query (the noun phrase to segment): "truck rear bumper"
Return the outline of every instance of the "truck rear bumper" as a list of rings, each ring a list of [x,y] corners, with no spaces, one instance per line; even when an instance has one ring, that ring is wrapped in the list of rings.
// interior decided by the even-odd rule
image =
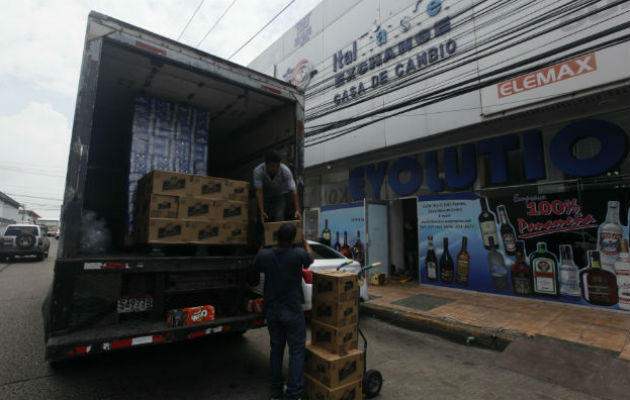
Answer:
[[[25,250],[11,247],[0,247],[0,256],[20,256],[39,255],[45,253],[46,250],[42,248],[33,248]]]
[[[55,361],[80,356],[103,353],[133,347],[169,343],[194,339],[210,335],[244,331],[265,326],[266,322],[262,314],[248,314],[248,315],[218,319],[207,323],[174,328],[167,327],[166,322],[138,322],[127,324],[120,324],[109,327],[102,327],[49,337],[46,343],[46,360]]]

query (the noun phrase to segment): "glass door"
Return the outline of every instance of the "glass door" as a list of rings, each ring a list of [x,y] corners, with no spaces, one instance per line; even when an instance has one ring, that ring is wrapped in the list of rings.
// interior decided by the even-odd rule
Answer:
[[[389,278],[389,234],[388,229],[389,225],[388,216],[388,206],[386,202],[382,202],[364,199],[365,221],[365,229],[366,235],[365,240],[366,252],[365,250],[366,257],[365,261],[366,265],[371,263],[378,262],[382,263],[381,267],[372,269],[372,273],[385,273]]]

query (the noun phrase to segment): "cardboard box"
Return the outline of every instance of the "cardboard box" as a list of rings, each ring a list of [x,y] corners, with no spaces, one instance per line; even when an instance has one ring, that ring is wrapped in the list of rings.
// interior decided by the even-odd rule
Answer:
[[[153,171],[141,178],[138,184],[138,194],[142,196],[148,194],[160,194],[174,196],[188,196],[192,189],[192,175],[167,171],[153,170]]]
[[[204,305],[206,306],[191,307],[180,309],[169,310],[167,313],[167,323],[169,327],[177,327],[203,323],[213,321],[215,318],[215,310],[213,306],[209,305]]]
[[[343,302],[348,301],[354,301],[358,302],[359,291],[359,287],[357,274],[332,270],[326,270],[322,271],[314,271],[313,276],[313,301]]]
[[[277,235],[278,231],[282,225],[286,223],[293,224],[296,226],[296,236],[294,242],[295,244],[299,244],[303,242],[302,222],[299,220],[294,220],[290,221],[270,222],[264,224],[264,228],[265,246],[277,246],[278,242]]]
[[[221,178],[206,176],[194,176],[192,179],[192,186],[191,197],[200,197],[218,200],[229,200],[245,202],[249,201],[249,182],[237,181]]]
[[[335,327],[343,327],[352,325],[356,326],[358,319],[358,297],[353,300],[342,301],[338,301],[329,296],[319,296],[317,297],[313,297],[313,304],[311,312],[312,319]]]
[[[179,198],[175,196],[170,196],[154,194],[144,194],[138,197],[136,213],[136,218],[140,220],[148,218],[178,218]]]
[[[178,217],[181,219],[192,219],[208,221],[238,222],[247,223],[248,219],[248,203],[226,200],[214,200],[206,198],[194,197],[185,197],[180,199],[179,208],[179,213]]]
[[[304,373],[305,382],[304,389],[304,395],[305,399],[316,400],[362,400],[362,380],[358,380],[336,388],[330,388],[326,386],[312,377]]]
[[[334,354],[343,355],[347,354],[358,347],[358,333],[356,325],[347,326],[339,328],[313,320],[311,322],[311,336],[312,344],[322,348]]]
[[[228,223],[220,221],[187,221],[185,227],[186,231],[185,235],[186,239],[189,243],[200,244],[247,244],[247,224],[243,223]]]
[[[144,221],[137,221],[135,229],[135,238],[138,243],[153,243],[176,244],[181,244],[187,241],[185,225],[185,221],[174,219],[154,218],[150,218]]]
[[[349,352],[344,356],[337,355],[315,346],[311,344],[307,344],[306,349],[304,372],[329,388],[335,388],[349,384],[362,379],[364,366],[364,356],[363,351],[356,349]]]

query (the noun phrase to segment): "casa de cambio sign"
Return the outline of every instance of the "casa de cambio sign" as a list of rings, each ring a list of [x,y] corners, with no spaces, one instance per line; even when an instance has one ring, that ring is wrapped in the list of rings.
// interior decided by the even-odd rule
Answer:
[[[333,96],[333,102],[337,105],[345,104],[380,86],[387,84],[396,79],[402,78],[439,62],[455,54],[457,47],[456,41],[452,39],[440,41],[440,37],[451,31],[451,20],[449,15],[443,18],[432,18],[438,15],[441,10],[441,1],[433,0],[428,3],[426,11],[431,20],[436,20],[433,24],[414,33],[392,46],[387,47],[369,58],[359,61],[357,41],[355,40],[348,48],[339,50],[332,55],[332,64],[334,76],[335,88],[340,90]],[[377,34],[377,44],[385,45],[386,41],[386,31],[382,29]],[[408,21],[403,18],[401,24],[404,32],[409,26]],[[364,76],[376,69],[380,70],[372,74],[368,79],[364,80]],[[391,68],[381,69],[381,66],[393,65]],[[411,56],[405,59],[400,59],[409,54]]]

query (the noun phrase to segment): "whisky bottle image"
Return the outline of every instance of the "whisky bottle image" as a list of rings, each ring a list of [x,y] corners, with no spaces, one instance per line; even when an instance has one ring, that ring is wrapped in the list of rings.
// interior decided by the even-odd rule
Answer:
[[[351,258],[352,257],[352,253],[350,248],[348,244],[348,238],[347,231],[344,231],[344,240],[341,251],[339,252],[347,258]]]
[[[497,250],[498,246],[494,243],[494,238],[490,237],[489,242],[491,249],[488,255],[488,264],[490,272],[492,278],[493,286],[494,290],[499,291],[505,291],[509,289],[509,285],[507,273],[507,269],[505,265],[505,261],[503,257]]]
[[[602,268],[614,273],[614,264],[620,251],[621,240],[623,233],[623,229],[620,224],[619,211],[620,206],[618,201],[609,201],[606,221],[600,226],[599,231],[598,248],[600,252],[601,262]]]
[[[506,254],[511,256],[515,255],[516,251],[516,236],[515,231],[513,227],[510,223],[508,218],[506,209],[504,205],[499,205],[497,209],[499,215],[500,225],[500,230],[501,236]]]
[[[537,251],[530,255],[530,262],[533,272],[533,288],[534,294],[538,295],[555,297],[559,296],[557,262],[555,256],[547,251],[546,242],[537,242]]]
[[[560,294],[574,298],[580,298],[579,277],[579,271],[574,262],[573,253],[571,245],[565,244],[560,246],[560,255],[559,278]]]
[[[482,211],[478,218],[480,230],[481,230],[482,239],[484,246],[489,251],[492,247],[490,244],[490,238],[492,238],[496,246],[499,243],[498,238],[496,223],[495,217],[488,210],[487,199],[483,197],[479,199]]]
[[[434,249],[433,236],[428,236],[428,248],[427,255],[425,259],[425,265],[427,273],[427,279],[430,281],[438,281],[438,261]]]
[[[512,289],[513,293],[522,296],[529,296],[533,295],[532,286],[531,267],[526,262],[524,242],[516,242],[516,259],[511,268],[511,273]]]
[[[614,274],[602,268],[600,257],[600,252],[595,250],[590,250],[588,253],[589,267],[580,271],[580,285],[583,299],[591,304],[603,306],[612,306],[619,302],[617,281]]]
[[[467,238],[465,235],[462,239],[462,246],[460,251],[457,256],[456,271],[456,283],[462,285],[467,286],[468,284],[469,274],[470,256],[467,250]]]
[[[361,266],[363,266],[364,260],[363,251],[363,247],[362,243],[360,239],[360,231],[357,231],[357,237],[356,242],[352,249],[353,257],[356,261],[358,261]]]
[[[628,242],[626,239],[622,239],[621,244],[621,251],[615,264],[616,277],[618,286],[619,308],[623,310],[630,310],[630,256],[628,248]]]
[[[332,245],[331,244],[331,232],[329,228],[328,227],[328,219],[326,219],[325,222],[325,226],[322,232],[321,239],[322,239],[322,243],[328,246]]]
[[[444,283],[453,283],[454,275],[454,264],[448,250],[448,238],[445,237],[443,240],[443,251],[442,255],[440,259],[440,280]]]
[[[339,240],[339,233],[337,230],[336,235],[336,241],[334,245],[334,249],[339,252],[340,252],[342,248],[341,244]]]

